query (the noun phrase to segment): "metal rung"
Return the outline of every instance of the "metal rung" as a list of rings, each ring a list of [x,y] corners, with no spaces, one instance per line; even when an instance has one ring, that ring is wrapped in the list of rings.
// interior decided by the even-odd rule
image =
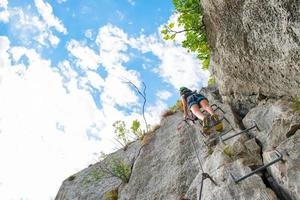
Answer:
[[[218,138],[221,142],[222,141],[221,138],[223,136],[227,134],[234,129],[229,129],[229,130],[225,132],[220,134],[221,135],[214,136],[216,137],[210,138],[210,139],[208,143],[205,144],[207,145],[211,145],[209,144],[214,143]]]
[[[242,131],[228,137],[223,139],[221,135],[220,138],[222,142],[223,140],[223,142],[239,135],[243,133],[249,134],[247,133],[250,129],[251,130],[255,128],[258,128],[256,123],[255,122],[254,120],[253,122],[253,126],[244,130],[242,130]]]
[[[283,159],[283,157],[281,153],[277,150],[275,150],[275,152],[277,156],[278,157],[269,163],[263,166],[262,166],[251,172],[250,173],[238,178],[235,178],[233,174],[231,172],[230,174],[235,183],[237,183],[249,177],[262,170],[263,170],[279,161],[282,161]]]
[[[229,133],[230,131],[234,130],[233,127],[224,133],[221,134],[215,137],[210,139],[210,141],[205,145],[209,145],[214,142],[218,139],[223,142],[230,139],[243,133],[249,134],[247,132],[250,130],[255,128],[258,129],[257,125],[256,124],[254,120],[253,122],[253,126],[244,130],[243,130],[240,132],[228,137],[224,139],[222,137]],[[224,119],[226,120],[225,116]]]
[[[219,109],[224,115],[226,112],[216,104],[212,104],[211,106],[213,109],[215,111]],[[213,108],[214,107],[216,108]]]

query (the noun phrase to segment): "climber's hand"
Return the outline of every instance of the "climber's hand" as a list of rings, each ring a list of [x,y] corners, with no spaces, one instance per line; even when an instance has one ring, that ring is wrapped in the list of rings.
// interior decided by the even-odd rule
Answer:
[[[184,120],[187,120],[189,118],[188,114],[184,114]]]

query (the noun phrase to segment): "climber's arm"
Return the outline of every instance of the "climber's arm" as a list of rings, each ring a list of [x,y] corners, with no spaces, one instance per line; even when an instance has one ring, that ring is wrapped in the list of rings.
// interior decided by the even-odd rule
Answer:
[[[183,105],[184,116],[185,120],[188,116],[187,103],[183,95],[181,97],[182,106]]]

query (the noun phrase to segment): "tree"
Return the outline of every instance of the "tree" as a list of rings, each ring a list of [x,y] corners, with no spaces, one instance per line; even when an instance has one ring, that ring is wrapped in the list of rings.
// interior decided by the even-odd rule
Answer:
[[[179,27],[184,28],[181,30],[174,30],[175,23],[168,24],[161,32],[164,36],[164,40],[175,40],[176,35],[180,34],[185,33],[185,40],[182,41],[182,46],[190,51],[197,53],[197,58],[201,60],[203,69],[208,69],[209,62],[210,58],[210,50],[206,43],[206,38],[205,29],[203,21],[203,11],[200,0],[173,0],[173,3],[178,14],[177,22]]]

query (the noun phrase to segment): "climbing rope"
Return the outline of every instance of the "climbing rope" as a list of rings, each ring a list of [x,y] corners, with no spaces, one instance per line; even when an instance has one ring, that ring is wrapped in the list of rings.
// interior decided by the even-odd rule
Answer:
[[[190,133],[191,132],[188,132],[189,138],[192,144],[194,150],[196,154],[197,159],[200,167],[201,173],[202,171],[202,176],[200,185],[199,196],[198,200],[201,200],[202,196],[202,193],[204,180],[208,178],[213,183],[216,185],[218,184],[211,178],[211,177],[208,173],[204,172],[203,166],[200,159],[199,154],[197,150],[194,142]],[[189,120],[193,122],[194,125],[195,123],[195,119],[188,118],[184,120],[178,125],[177,130],[179,130],[183,127],[182,123],[183,121],[185,125],[186,124],[190,127],[191,127],[187,120]]]

